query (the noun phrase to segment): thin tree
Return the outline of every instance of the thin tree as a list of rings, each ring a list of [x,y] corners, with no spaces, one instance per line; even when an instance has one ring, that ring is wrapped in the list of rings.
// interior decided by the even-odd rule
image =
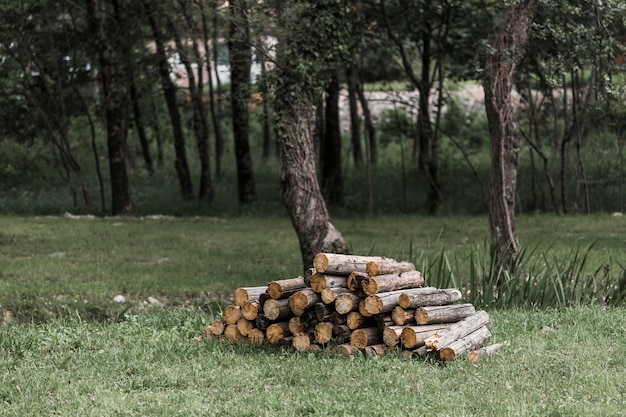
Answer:
[[[339,107],[339,98],[340,86],[337,72],[335,71],[326,89],[326,95],[324,121],[324,126],[322,138],[323,141],[321,163],[322,167],[322,188],[325,198],[330,204],[339,205],[343,203],[343,185],[341,164],[342,160],[341,155],[341,137]]]
[[[251,45],[249,37],[249,25],[247,16],[249,12],[248,0],[230,0],[229,5],[230,14],[229,33],[229,50],[231,81],[231,103],[233,132],[236,160],[239,204],[249,204],[257,200],[252,159],[249,142],[249,113],[248,104],[250,93]]]
[[[133,209],[126,166],[125,149],[125,133],[123,128],[124,120],[121,96],[119,92],[117,67],[117,57],[116,50],[110,42],[105,31],[105,24],[99,0],[87,0],[87,8],[94,46],[98,54],[101,80],[106,112],[107,134],[107,144],[109,163],[112,198],[112,215],[129,214]]]

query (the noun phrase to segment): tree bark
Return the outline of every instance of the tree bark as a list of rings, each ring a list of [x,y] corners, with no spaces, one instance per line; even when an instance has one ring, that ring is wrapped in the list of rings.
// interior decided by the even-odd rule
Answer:
[[[535,0],[522,0],[508,11],[503,24],[498,30],[492,45],[494,51],[487,55],[484,74],[485,103],[491,144],[491,162],[489,184],[489,219],[493,249],[498,265],[507,268],[513,265],[519,255],[519,243],[515,223],[515,204],[517,173],[520,147],[520,141],[517,131],[517,123],[511,101],[511,95],[514,77],[520,57],[520,50],[527,42],[532,22]]]
[[[361,167],[364,162],[364,158],[361,140],[361,126],[358,105],[358,95],[357,91],[358,85],[357,75],[353,64],[349,64],[346,69],[346,75],[348,86],[348,95],[350,115],[350,123],[351,139],[353,159],[355,167]]]
[[[125,149],[126,142],[125,133],[123,128],[124,118],[118,83],[117,58],[115,49],[109,41],[105,31],[105,25],[99,0],[87,0],[87,6],[94,45],[98,54],[102,87],[104,94],[104,102],[106,110],[107,130],[107,144],[109,163],[112,198],[112,215],[129,214],[133,209],[126,166]]]
[[[330,204],[339,205],[343,203],[343,190],[341,148],[341,136],[339,110],[339,92],[340,88],[337,71],[331,78],[330,82],[326,89],[326,95],[323,142],[321,163],[322,167],[322,185],[323,193],[327,200]]]
[[[248,103],[250,95],[250,80],[251,54],[247,16],[249,11],[248,0],[231,0],[229,4],[230,15],[229,36],[229,50],[231,81],[231,103],[233,130],[236,160],[239,203],[243,205],[255,202],[257,199],[252,160],[249,141],[249,114]]]
[[[150,26],[154,37],[156,48],[155,54],[163,92],[167,107],[172,129],[175,153],[175,167],[179,181],[183,198],[188,199],[192,199],[194,194],[192,182],[186,154],[185,139],[182,127],[180,114],[176,98],[176,87],[170,77],[169,70],[169,66],[165,49],[164,38],[159,25],[156,20],[155,14],[151,2],[147,0],[142,0]]]

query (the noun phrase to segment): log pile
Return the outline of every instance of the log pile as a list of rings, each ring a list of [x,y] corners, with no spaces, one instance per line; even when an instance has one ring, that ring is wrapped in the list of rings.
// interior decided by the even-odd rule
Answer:
[[[217,337],[232,341],[247,340],[252,343],[265,343],[293,348],[299,351],[329,349],[349,356],[359,351],[367,355],[380,355],[401,349],[403,357],[418,358],[433,356],[443,361],[451,361],[465,354],[474,362],[483,354],[489,354],[502,345],[495,345],[485,348],[483,343],[492,336],[486,326],[490,316],[484,311],[476,311],[473,305],[461,302],[461,293],[456,289],[441,289],[425,286],[423,277],[413,264],[384,257],[318,253],[315,258],[313,267],[304,276],[270,282],[265,286],[236,288],[233,295],[233,304],[225,307],[220,318],[202,330],[202,338]]]

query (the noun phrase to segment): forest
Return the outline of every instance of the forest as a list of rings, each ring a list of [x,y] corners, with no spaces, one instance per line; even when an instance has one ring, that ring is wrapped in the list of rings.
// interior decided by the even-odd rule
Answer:
[[[345,243],[330,221],[330,212],[359,214],[405,212],[426,214],[489,214],[493,241],[507,260],[517,255],[514,213],[590,214],[624,212],[625,106],[624,102],[625,6],[621,1],[570,0],[566,1],[315,1],[157,1],[92,0],[88,1],[5,1],[0,8],[0,210],[6,214],[39,214],[62,213],[116,215],[151,213],[206,214],[245,211],[282,211],[285,206],[299,237],[305,263],[319,250],[345,251]],[[480,93],[468,98],[467,90]]]

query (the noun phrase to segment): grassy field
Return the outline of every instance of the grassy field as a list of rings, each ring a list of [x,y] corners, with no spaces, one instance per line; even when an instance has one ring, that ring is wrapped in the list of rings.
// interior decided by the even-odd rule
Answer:
[[[146,217],[140,218],[0,217],[0,307],[5,323],[0,330],[0,416],[45,415],[214,415],[218,416],[387,415],[490,416],[513,415],[623,415],[626,408],[626,348],[623,342],[626,332],[626,307],[608,307],[592,302],[556,309],[485,307],[490,314],[491,342],[510,342],[496,356],[471,364],[463,358],[445,366],[426,362],[404,360],[394,353],[381,358],[346,358],[320,353],[302,353],[214,341],[190,342],[202,327],[217,317],[233,289],[297,275],[301,270],[297,239],[286,216],[244,217]],[[350,243],[354,253],[383,255],[413,261],[431,271],[445,258],[455,280],[470,274],[466,260],[473,256],[488,257],[482,251],[489,236],[485,217],[446,217],[426,218],[417,216],[337,217],[334,222]],[[572,253],[585,253],[581,276],[590,277],[605,269],[611,281],[623,277],[626,222],[622,216],[553,217],[545,216],[519,216],[520,242],[530,248],[536,263],[571,259]],[[426,281],[449,279],[431,274]],[[126,301],[114,302],[115,295],[123,295]]]

